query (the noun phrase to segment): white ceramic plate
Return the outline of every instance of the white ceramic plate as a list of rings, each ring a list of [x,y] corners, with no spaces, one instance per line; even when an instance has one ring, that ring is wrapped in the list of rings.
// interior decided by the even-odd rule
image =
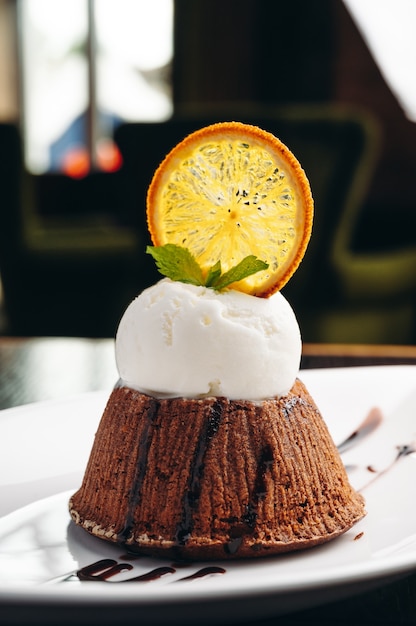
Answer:
[[[67,507],[68,495],[79,485],[91,446],[93,435],[110,391],[89,393],[63,402],[38,403],[0,412],[0,604],[1,613],[25,620],[36,613],[47,624],[58,620],[62,624],[81,619],[92,624],[127,623],[139,620],[149,623],[230,622],[264,618],[338,599],[384,583],[416,568],[416,511],[414,505],[416,466],[416,378],[416,366],[384,366],[376,367],[302,371],[301,375],[321,409],[337,444],[357,430],[373,408],[381,410],[382,422],[365,437],[356,436],[354,444],[343,455],[353,485],[365,494],[368,513],[364,520],[337,540],[310,550],[272,558],[237,562],[196,563],[185,567],[146,558],[131,560],[119,548],[92,537],[70,522]],[[80,581],[76,574],[81,568],[106,558],[131,568],[109,577],[106,582]],[[160,578],[150,575],[151,580],[117,583],[146,574],[162,566],[174,569]],[[195,577],[206,566],[226,570],[222,573]],[[191,576],[192,580],[179,580]]]

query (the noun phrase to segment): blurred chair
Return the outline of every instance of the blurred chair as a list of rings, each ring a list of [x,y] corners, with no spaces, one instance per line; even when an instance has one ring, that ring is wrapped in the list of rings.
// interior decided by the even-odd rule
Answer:
[[[86,201],[91,204],[91,213],[82,216],[74,205],[74,217],[59,214],[59,197],[68,204],[68,196],[74,188],[70,183],[78,183],[63,177],[56,177],[57,194],[56,215],[42,215],[42,207],[38,206],[35,190],[36,177],[28,173],[23,166],[21,140],[17,126],[13,124],[0,124],[0,273],[8,325],[6,331],[12,335],[60,335],[97,337],[114,335],[123,308],[140,289],[140,259],[142,255],[141,241],[139,233],[99,213],[99,197],[88,189],[89,181],[84,180],[82,189],[88,196]],[[108,180],[104,178],[97,182],[103,194]],[[76,205],[77,199],[69,197],[69,201]]]
[[[124,202],[137,204],[135,215],[143,217],[137,228],[146,233],[144,214],[145,194],[155,168],[170,149],[188,133],[204,125],[218,121],[234,119],[258,125],[279,137],[298,157],[310,180],[315,203],[314,228],[303,263],[282,291],[295,308],[305,342],[411,343],[414,337],[415,251],[398,250],[395,254],[356,256],[352,250],[353,233],[362,210],[377,162],[379,145],[379,126],[369,113],[356,107],[337,105],[300,105],[287,107],[259,106],[238,103],[225,105],[194,105],[178,110],[173,119],[162,123],[133,123],[121,125],[116,132],[116,139],[124,158]],[[145,275],[157,281],[158,276],[148,258]]]
[[[333,311],[329,319],[321,318],[320,323],[327,325],[323,332],[329,336],[336,331],[340,341],[347,342],[387,343],[396,344],[416,344],[416,245],[407,245],[395,250],[381,252],[356,252],[353,246],[354,234],[359,218],[359,212],[355,206],[351,204],[342,216],[334,234],[331,256],[331,261],[338,277],[340,288],[343,295],[343,307]],[[392,211],[392,228],[398,228],[394,221],[394,211]]]

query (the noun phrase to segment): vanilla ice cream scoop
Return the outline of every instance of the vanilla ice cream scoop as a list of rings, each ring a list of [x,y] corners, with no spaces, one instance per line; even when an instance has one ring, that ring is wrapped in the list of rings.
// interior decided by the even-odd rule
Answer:
[[[121,383],[156,397],[176,397],[199,398],[209,396],[222,396],[232,399],[258,400],[286,394],[292,386],[299,370],[301,351],[301,338],[298,324],[292,308],[279,291],[269,298],[260,298],[232,290],[218,293],[209,288],[163,279],[143,292],[129,305],[122,318],[116,335],[116,357]]]

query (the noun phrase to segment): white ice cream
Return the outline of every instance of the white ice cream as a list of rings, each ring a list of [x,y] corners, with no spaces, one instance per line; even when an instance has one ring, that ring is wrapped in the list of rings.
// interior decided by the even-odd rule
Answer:
[[[230,290],[222,293],[209,289],[164,279],[143,291],[128,307],[120,323],[116,338],[116,358],[121,383],[156,397],[188,397],[223,396],[233,399],[259,400],[286,394],[293,384],[298,373],[301,353],[301,339],[298,324],[292,309],[286,299],[279,293],[265,299]]]

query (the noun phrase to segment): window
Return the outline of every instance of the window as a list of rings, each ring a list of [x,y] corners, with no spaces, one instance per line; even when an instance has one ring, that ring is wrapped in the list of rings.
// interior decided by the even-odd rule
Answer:
[[[343,0],[361,32],[367,44],[387,83],[394,94],[409,120],[416,122],[416,83],[415,76],[416,54],[416,40],[414,34],[416,18],[416,3],[412,0]]]
[[[173,0],[52,0],[19,0],[19,31],[22,116],[26,163],[29,170],[38,174],[57,171],[80,177],[86,174],[91,167],[112,171],[118,167],[118,155],[111,139],[115,126],[123,121],[166,120],[172,113],[170,73],[173,51]]]

